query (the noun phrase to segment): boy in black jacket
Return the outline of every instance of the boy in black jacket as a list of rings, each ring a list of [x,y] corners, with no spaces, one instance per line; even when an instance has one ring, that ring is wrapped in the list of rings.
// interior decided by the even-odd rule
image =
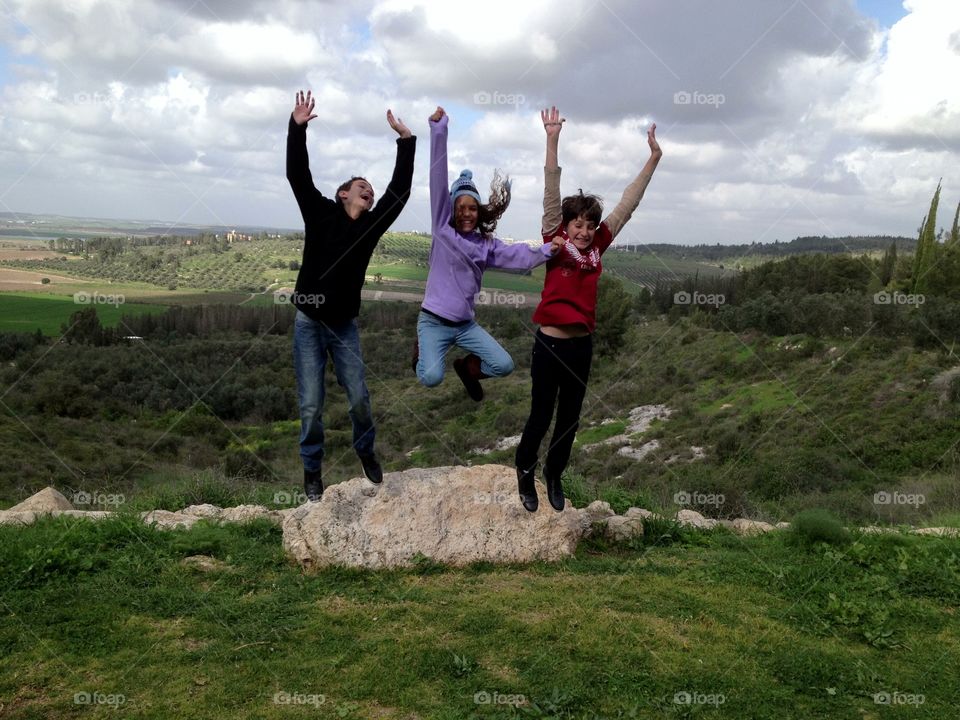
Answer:
[[[309,501],[319,500],[323,492],[321,465],[324,452],[323,408],[325,367],[328,354],[333,358],[337,379],[347,394],[353,428],[353,446],[361,461],[365,477],[376,483],[382,482],[382,471],[374,450],[375,431],[359,341],[357,318],[365,272],[377,242],[399,215],[409,197],[412,180],[416,139],[407,127],[388,110],[387,121],[398,134],[396,163],[391,181],[375,206],[373,188],[363,177],[353,177],[337,188],[335,200],[324,196],[313,184],[306,146],[306,124],[313,119],[314,99],[300,90],[288,127],[286,173],[305,222],[305,241],[302,261],[291,303],[297,308],[294,337],[294,354],[301,419],[300,452],[304,466],[304,488]]]

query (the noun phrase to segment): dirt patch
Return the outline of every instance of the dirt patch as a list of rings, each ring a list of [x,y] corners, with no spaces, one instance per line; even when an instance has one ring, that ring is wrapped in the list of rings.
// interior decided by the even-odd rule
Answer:
[[[48,288],[60,284],[88,284],[93,281],[42,272],[8,269],[10,268],[0,268],[0,290],[4,291],[25,290],[36,290],[40,288]],[[44,277],[51,281],[46,284],[42,283]]]
[[[64,253],[59,253],[47,250],[25,249],[0,249],[0,261],[7,260],[32,260],[62,257]]]

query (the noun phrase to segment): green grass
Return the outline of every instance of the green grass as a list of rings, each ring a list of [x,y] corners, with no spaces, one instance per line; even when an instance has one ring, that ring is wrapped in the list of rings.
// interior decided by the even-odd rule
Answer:
[[[596,443],[622,433],[626,427],[626,421],[616,421],[602,425],[598,425],[577,431],[576,443],[580,444],[587,444]]]
[[[782,536],[741,539],[724,533],[676,535],[668,546],[612,547],[600,541],[583,542],[575,558],[555,564],[447,569],[426,560],[412,570],[377,572],[330,569],[306,575],[283,558],[279,529],[264,523],[161,533],[129,518],[96,523],[48,519],[26,529],[0,527],[0,558],[5,576],[0,642],[0,689],[5,717],[278,718],[298,717],[458,720],[462,718],[675,718],[952,717],[960,684],[960,640],[955,619],[959,584],[956,541],[899,537],[863,537],[843,551],[824,545],[797,548]],[[875,704],[875,693],[923,695],[923,704],[895,707]],[[184,566],[184,558],[198,553],[220,560],[220,569],[203,571]],[[678,705],[684,692],[722,704]],[[496,695],[503,700],[525,700],[523,707],[474,701]],[[76,704],[77,692],[117,706]]]
[[[111,327],[117,325],[123,314],[155,313],[162,312],[166,307],[158,304],[128,303],[122,293],[114,291],[107,293],[100,290],[85,291],[88,297],[98,296],[108,300],[111,293],[116,301],[108,304],[98,303],[94,305],[76,303],[73,296],[63,296],[38,293],[0,293],[0,332],[33,332],[39,329],[46,335],[60,335],[61,324],[67,323],[72,314],[84,308],[94,306],[103,325]]]
[[[701,411],[709,415],[719,413],[723,405],[728,404],[734,406],[729,410],[737,412],[764,412],[788,407],[797,401],[797,395],[789,390],[783,383],[777,380],[770,380],[756,383],[748,386],[742,387],[720,399],[701,408]]]

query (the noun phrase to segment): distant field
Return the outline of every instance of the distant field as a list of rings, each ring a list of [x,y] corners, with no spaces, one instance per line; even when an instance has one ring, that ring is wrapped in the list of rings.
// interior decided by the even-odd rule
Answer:
[[[666,283],[687,277],[732,277],[737,273],[728,265],[712,264],[699,261],[664,257],[648,254],[611,250],[604,255],[603,262],[605,270],[639,289],[642,286],[653,288],[659,279]]]
[[[73,296],[48,295],[37,293],[0,293],[0,332],[35,332],[38,328],[46,335],[59,335],[62,323],[67,323],[73,313],[90,305],[75,302]],[[165,309],[164,305],[123,302],[115,304],[98,303],[94,305],[102,324],[106,326],[116,326],[123,314],[156,313],[161,312]],[[99,299],[106,300],[110,297],[104,293]]]

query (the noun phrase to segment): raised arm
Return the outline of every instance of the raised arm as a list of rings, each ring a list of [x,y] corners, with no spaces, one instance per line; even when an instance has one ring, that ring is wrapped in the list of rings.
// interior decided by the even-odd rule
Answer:
[[[380,239],[378,232],[384,232],[396,220],[410,196],[414,166],[416,139],[400,119],[395,117],[391,110],[387,110],[387,121],[400,137],[396,140],[397,153],[393,175],[385,191],[373,210],[378,224],[383,229],[369,234],[376,240]]]
[[[607,225],[614,239],[630,218],[640,202],[656,168],[662,156],[662,151],[655,137],[656,124],[654,122],[648,130],[647,134],[648,144],[652,153],[640,173],[635,179],[624,191],[620,201],[604,221]]]
[[[318,199],[323,199],[322,193],[314,186],[310,170],[306,142],[306,128],[308,122],[317,116],[313,112],[315,102],[309,90],[305,97],[302,90],[297,93],[294,108],[288,126],[286,158],[286,175],[305,220],[310,209]]]
[[[434,228],[441,228],[450,222],[451,214],[450,193],[448,187],[447,137],[448,117],[442,107],[438,106],[436,111],[429,118],[431,137],[430,170],[430,195],[432,224]]]
[[[558,148],[559,136],[564,120],[555,106],[550,109],[541,111],[541,117],[546,135],[546,154],[544,172],[544,194],[543,205],[542,234],[546,235],[555,231],[562,223],[560,184],[561,169],[558,164]]]

